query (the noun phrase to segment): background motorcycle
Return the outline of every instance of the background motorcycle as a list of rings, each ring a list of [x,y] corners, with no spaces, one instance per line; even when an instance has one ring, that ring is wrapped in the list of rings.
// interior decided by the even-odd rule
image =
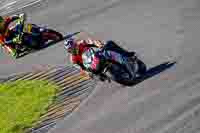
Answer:
[[[27,51],[40,49],[44,44],[50,40],[54,41],[58,41],[63,39],[63,35],[58,32],[51,29],[49,29],[45,27],[41,27],[34,24],[29,24],[31,23],[25,24],[24,23],[24,17],[22,14],[19,19],[18,19],[14,22],[13,22],[9,28],[10,30],[14,30],[16,27],[19,32],[19,42],[16,46],[18,51],[23,52]],[[9,53],[9,50],[6,51]]]

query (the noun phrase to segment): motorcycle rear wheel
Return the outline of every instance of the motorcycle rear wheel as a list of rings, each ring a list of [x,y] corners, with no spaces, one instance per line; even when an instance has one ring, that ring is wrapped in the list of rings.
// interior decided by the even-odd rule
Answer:
[[[111,79],[121,84],[125,85],[129,85],[133,83],[134,81],[133,79],[127,71],[124,65],[123,65],[116,63],[114,64],[112,64],[108,71],[108,73],[107,73],[110,78],[111,76]]]

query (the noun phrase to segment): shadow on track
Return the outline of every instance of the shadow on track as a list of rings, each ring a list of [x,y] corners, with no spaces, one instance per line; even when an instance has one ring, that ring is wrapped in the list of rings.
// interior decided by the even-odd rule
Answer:
[[[165,62],[159,65],[149,69],[145,74],[141,76],[136,78],[133,82],[125,85],[121,83],[120,84],[124,86],[133,86],[138,84],[144,81],[145,80],[150,78],[170,68],[176,64],[177,62],[175,61],[173,62]]]
[[[34,53],[38,51],[43,50],[51,46],[53,46],[53,45],[62,41],[76,35],[80,33],[81,32],[77,32],[64,36],[63,37],[61,40],[55,41],[51,41],[40,47],[39,49],[35,50],[26,51],[19,56],[18,58],[21,58],[29,54]]]

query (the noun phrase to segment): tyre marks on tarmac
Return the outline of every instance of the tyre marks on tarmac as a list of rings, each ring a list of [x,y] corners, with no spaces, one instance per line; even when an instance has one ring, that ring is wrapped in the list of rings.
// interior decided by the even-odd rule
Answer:
[[[45,114],[41,115],[40,119],[36,122],[32,128],[28,129],[27,128],[27,132],[36,133],[43,132],[41,133],[47,132],[50,130],[49,129],[54,127],[59,120],[61,120],[68,115],[75,109],[78,107],[82,100],[84,100],[91,92],[94,88],[95,86],[95,82],[91,79],[85,76],[80,75],[78,70],[76,68],[66,66],[68,67],[52,67],[45,70],[36,70],[38,71],[24,73],[13,75],[1,81],[4,83],[5,82],[10,82],[24,80],[48,80],[53,82],[60,87],[56,94],[54,102],[48,107],[48,111]]]

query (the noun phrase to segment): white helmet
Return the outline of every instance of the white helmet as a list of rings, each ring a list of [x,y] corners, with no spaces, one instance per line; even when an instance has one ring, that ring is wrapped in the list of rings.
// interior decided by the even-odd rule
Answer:
[[[68,39],[67,38],[64,42],[64,46],[67,51],[70,51],[71,50],[74,43],[74,39],[72,38]]]

